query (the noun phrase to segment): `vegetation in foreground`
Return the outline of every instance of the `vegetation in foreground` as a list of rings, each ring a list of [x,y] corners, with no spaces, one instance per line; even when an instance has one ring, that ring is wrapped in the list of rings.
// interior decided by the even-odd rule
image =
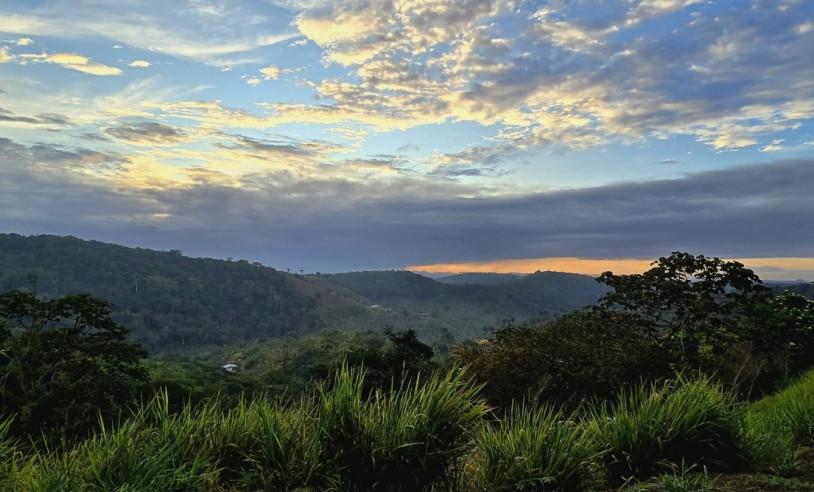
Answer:
[[[594,306],[543,325],[508,326],[491,337],[457,349],[448,364],[432,363],[433,349],[417,340],[415,332],[386,332],[388,342],[347,351],[342,367],[328,360],[308,368],[325,379],[282,394],[265,393],[263,383],[237,375],[221,396],[191,395],[153,366],[151,387],[140,361],[141,347],[124,342],[127,330],[110,320],[110,305],[87,295],[43,301],[30,292],[13,291],[0,296],[0,370],[4,383],[0,389],[0,490],[590,490],[621,487],[642,490],[715,490],[719,483],[811,488],[806,475],[792,475],[808,459],[814,433],[814,371],[787,388],[788,382],[811,367],[810,349],[814,347],[814,302],[796,295],[775,296],[752,272],[735,262],[675,253],[641,275],[616,276],[608,272],[599,279],[614,288]],[[136,398],[158,389],[158,394],[142,405]]]
[[[716,484],[745,479],[731,472],[771,470],[763,479],[805,484],[793,475],[795,461],[813,445],[810,424],[814,419],[814,405],[797,405],[799,395],[814,400],[814,371],[776,396],[751,404],[739,404],[710,378],[681,376],[655,385],[637,385],[632,392],[621,392],[614,402],[570,414],[551,407],[514,406],[504,418],[497,418],[477,396],[478,389],[460,368],[403,382],[388,392],[364,392],[364,370],[345,366],[315,390],[287,403],[265,398],[246,400],[226,411],[216,401],[172,413],[166,395],[159,395],[115,428],[104,426],[94,436],[71,447],[33,450],[7,435],[9,420],[0,424],[0,490],[201,490],[461,490],[604,490],[623,486],[635,490],[715,490]]]

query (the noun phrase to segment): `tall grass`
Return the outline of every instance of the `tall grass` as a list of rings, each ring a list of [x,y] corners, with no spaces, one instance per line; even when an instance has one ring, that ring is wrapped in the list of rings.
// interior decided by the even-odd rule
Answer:
[[[594,424],[601,440],[607,448],[605,462],[609,477],[613,482],[645,478],[661,472],[667,472],[681,463],[718,469],[734,469],[745,465],[742,442],[744,421],[743,413],[732,398],[724,392],[722,386],[706,377],[689,378],[679,375],[675,380],[649,385],[641,385],[629,391],[622,390],[615,405],[603,405],[594,411]]]
[[[418,376],[412,383],[404,379],[397,389],[386,394],[378,390],[367,397],[363,396],[364,370],[344,367],[339,370],[331,383],[320,388],[320,409],[321,425],[327,451],[338,467],[343,490],[422,490],[437,486],[449,486],[455,478],[457,460],[466,450],[471,438],[471,432],[486,412],[486,408],[476,397],[479,388],[470,383],[461,370],[453,370],[444,375],[432,374],[424,382]]]
[[[283,405],[277,402],[271,404],[254,401],[248,410],[255,416],[259,431],[252,436],[252,442],[245,456],[247,466],[243,481],[244,485],[259,486],[266,490],[291,490],[301,487],[324,488],[337,481],[336,473],[329,465],[324,454],[319,418],[315,401],[310,397],[304,397],[294,405]]]
[[[567,415],[548,406],[533,410],[525,406],[515,406],[505,418],[494,423],[483,423],[475,437],[476,445],[467,466],[467,481],[461,489],[467,490],[524,491],[551,490],[577,490],[591,474],[592,466],[601,455],[593,435],[580,423],[576,422],[574,415]]]
[[[616,402],[569,415],[550,407],[515,407],[501,420],[486,420],[488,410],[477,396],[478,390],[460,369],[397,383],[389,392],[364,391],[364,370],[344,367],[314,393],[286,403],[265,397],[242,401],[226,412],[218,400],[173,412],[165,393],[144,405],[132,417],[113,428],[103,426],[97,434],[71,448],[31,448],[9,437],[10,420],[0,420],[0,490],[57,491],[142,491],[341,490],[345,491],[494,490],[502,491],[573,490],[596,485],[597,472],[604,470],[611,485],[662,474],[658,487],[671,490],[706,490],[714,485],[705,470],[734,469],[750,462],[782,472],[793,468],[797,446],[812,444],[814,372],[785,391],[743,409],[711,379],[679,377],[675,380],[622,390]]]
[[[758,466],[780,473],[785,473],[794,468],[799,446],[814,446],[814,371],[810,371],[798,381],[778,393],[750,405],[747,416],[750,451],[751,456]]]

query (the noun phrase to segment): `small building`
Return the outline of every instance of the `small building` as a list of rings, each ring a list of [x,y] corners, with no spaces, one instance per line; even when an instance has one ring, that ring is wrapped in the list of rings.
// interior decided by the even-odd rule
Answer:
[[[233,373],[238,369],[238,365],[230,363],[224,364],[226,365],[221,366],[226,372]]]

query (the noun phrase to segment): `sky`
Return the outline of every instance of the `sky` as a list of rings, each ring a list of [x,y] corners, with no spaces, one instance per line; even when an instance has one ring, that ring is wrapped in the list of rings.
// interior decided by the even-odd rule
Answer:
[[[154,249],[178,249],[191,256],[246,259],[284,270],[317,272],[408,268],[427,272],[560,270],[586,273],[643,271],[653,259],[680,251],[742,261],[765,279],[814,279],[814,3],[809,0],[740,1],[660,0],[579,1],[463,0],[177,0],[0,0],[0,232],[68,235]]]

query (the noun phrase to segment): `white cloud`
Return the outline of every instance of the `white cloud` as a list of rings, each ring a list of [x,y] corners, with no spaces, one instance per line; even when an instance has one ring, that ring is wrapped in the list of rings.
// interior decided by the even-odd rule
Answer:
[[[114,41],[117,46],[126,45],[146,50],[151,50],[215,65],[218,57],[255,50],[288,40],[298,35],[282,23],[279,30],[257,28],[271,21],[246,10],[242,2],[233,3],[229,8],[230,15],[219,18],[211,16],[198,17],[191,21],[183,9],[169,9],[164,2],[148,0],[140,2],[127,2],[124,6],[116,4],[105,5],[91,0],[77,0],[73,2],[45,1],[49,8],[12,10],[6,7],[0,7],[0,16],[3,20],[3,31],[11,33],[60,37],[73,39],[87,37],[102,37]]]
[[[246,80],[247,85],[248,84],[254,86],[259,85],[261,81],[259,78],[255,77],[251,77]]]
[[[812,22],[806,22],[795,27],[795,31],[796,33],[801,35],[810,32],[814,29],[814,23]]]
[[[143,60],[136,60],[127,65],[130,67],[145,68],[146,68],[152,65],[148,62]]]
[[[783,143],[786,139],[774,139],[770,145],[767,145],[760,149],[761,152],[768,152],[779,151],[784,149]]]
[[[8,53],[8,49],[5,47],[0,47],[0,63],[7,63],[12,61],[13,60],[13,56]]]
[[[13,43],[19,46],[27,46],[33,43],[33,39],[26,37],[22,37],[18,39]]]
[[[40,63],[51,63],[56,64],[68,69],[74,70],[93,75],[104,76],[117,75],[121,74],[121,70],[115,67],[110,66],[90,61],[87,57],[74,53],[58,53],[48,54],[44,52],[41,54],[21,54],[19,58]]]
[[[267,81],[271,80],[275,80],[279,77],[282,72],[281,69],[275,66],[267,66],[269,67],[262,68],[258,71],[263,75],[263,79]]]

